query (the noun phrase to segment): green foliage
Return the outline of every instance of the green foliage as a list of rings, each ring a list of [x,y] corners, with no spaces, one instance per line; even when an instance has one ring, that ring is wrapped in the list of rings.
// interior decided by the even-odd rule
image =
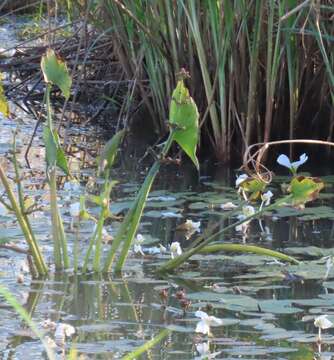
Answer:
[[[44,77],[45,82],[49,84],[57,85],[59,87],[66,99],[68,99],[70,95],[70,91],[72,80],[69,74],[66,63],[59,58],[52,49],[48,49],[46,55],[43,56],[41,62],[41,67]]]
[[[288,189],[288,190],[292,195],[291,201],[293,206],[304,206],[306,202],[313,201],[318,197],[320,190],[324,188],[324,183],[319,178],[315,178],[300,176],[293,178]]]
[[[99,167],[99,172],[102,173],[110,169],[113,165],[119,148],[121,143],[122,142],[126,131],[124,129],[117,132],[105,145],[100,156]]]
[[[267,185],[268,184],[261,179],[257,177],[250,177],[246,179],[239,185],[243,190],[244,191],[249,194],[249,200],[254,201],[258,199],[261,195],[261,194],[265,189]]]
[[[170,121],[172,129],[158,160],[154,163],[146,177],[144,182],[137,196],[125,217],[121,226],[113,241],[112,245],[107,257],[104,267],[105,272],[109,272],[117,252],[123,240],[123,247],[116,265],[116,271],[121,271],[134,238],[136,234],[146,201],[154,180],[160,168],[160,158],[164,158],[167,154],[174,140],[178,142],[181,147],[193,161],[197,168],[199,167],[198,161],[195,153],[198,139],[198,113],[196,105],[191,97],[182,80],[179,81],[175,90],[174,90],[170,107]]]
[[[196,151],[198,140],[198,120],[199,116],[196,104],[190,96],[188,90],[185,86],[183,80],[179,80],[177,86],[172,95],[169,117],[170,124],[174,127],[173,139],[177,142],[194,163],[197,169],[199,169],[199,164],[196,155]]]
[[[56,165],[63,170],[66,175],[69,175],[69,169],[65,155],[63,150],[60,144],[58,135],[55,130],[53,131],[46,125],[43,130],[43,138],[46,149],[46,157],[47,167],[49,168]]]

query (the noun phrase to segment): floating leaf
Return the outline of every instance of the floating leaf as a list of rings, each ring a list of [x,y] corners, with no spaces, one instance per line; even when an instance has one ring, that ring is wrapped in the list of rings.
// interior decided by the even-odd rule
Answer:
[[[170,123],[174,128],[174,139],[191,159],[195,165],[198,170],[200,168],[196,154],[196,149],[199,135],[198,132],[198,120],[199,116],[196,104],[190,96],[188,89],[184,86],[184,82],[180,80],[177,85],[177,86],[172,95],[172,99],[170,107],[169,119]]]
[[[313,200],[317,198],[319,194],[320,190],[324,188],[324,184],[321,179],[317,178],[299,176],[293,178],[288,189],[289,192],[293,195],[292,200],[292,206],[299,206],[303,207],[305,203]]]
[[[41,68],[44,76],[45,82],[58,86],[62,92],[66,99],[68,99],[70,95],[70,91],[72,80],[70,76],[65,62],[58,57],[52,49],[48,49],[46,53],[42,58],[41,63]]]

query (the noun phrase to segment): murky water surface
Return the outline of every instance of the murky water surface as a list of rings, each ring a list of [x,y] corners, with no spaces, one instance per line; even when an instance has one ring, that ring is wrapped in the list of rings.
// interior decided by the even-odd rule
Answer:
[[[216,240],[223,242],[255,244],[284,251],[305,261],[300,265],[288,265],[264,256],[245,254],[196,255],[172,276],[162,277],[154,273],[157,266],[169,259],[168,245],[178,240],[183,248],[187,247],[196,236],[213,223],[220,221],[222,228],[237,218],[227,219],[221,205],[230,202],[241,203],[234,188],[235,172],[216,169],[215,174],[199,177],[191,170],[170,165],[162,171],[149,198],[139,231],[144,237],[143,249],[144,255],[131,253],[121,278],[94,275],[86,276],[53,273],[45,280],[33,280],[24,272],[25,256],[3,249],[0,253],[0,282],[12,291],[38,324],[48,319],[57,323],[64,322],[75,327],[77,333],[65,344],[66,351],[75,346],[81,359],[118,359],[167,329],[171,332],[141,357],[147,359],[297,359],[304,360],[316,358],[331,359],[334,354],[334,330],[323,330],[322,344],[317,344],[317,330],[312,323],[315,316],[327,313],[334,322],[334,270],[326,267],[326,256],[334,255],[333,198],[334,176],[323,176],[326,188],[317,201],[302,211],[284,207],[273,213],[266,213],[260,220],[253,220],[246,231],[231,230]],[[26,192],[40,203],[40,210],[33,215],[32,223],[46,257],[51,263],[52,253],[48,207],[48,194],[44,180],[44,151],[41,143],[41,130],[37,131],[29,156],[32,171],[25,166],[24,153],[36,122],[15,109],[15,117],[11,121],[0,116],[0,157],[8,157],[13,129],[18,128],[17,142],[24,171]],[[69,207],[85,190],[93,194],[98,186],[93,165],[99,147],[98,134],[94,128],[73,127],[68,133],[71,144],[68,148],[73,173],[78,175],[81,167],[81,187],[70,190],[63,186],[65,179],[60,183],[60,200],[70,243],[79,242],[81,261],[94,224],[88,221],[81,224],[80,229],[70,229]],[[46,355],[40,342],[6,303],[0,301],[0,359],[44,359]],[[122,157],[113,175],[119,182],[112,194],[111,212],[121,217],[128,208],[145,173],[144,161],[137,169],[138,160]],[[17,246],[25,248],[23,237],[11,213],[1,213],[0,218],[0,242],[10,240]],[[194,315],[198,309],[223,320],[223,324],[211,328],[211,337],[194,332],[200,319]],[[201,224],[194,234],[177,228],[188,219]],[[108,233],[114,236],[120,223],[116,220],[105,226]],[[280,193],[278,185],[273,184],[271,189],[276,194]],[[54,339],[54,330],[46,328],[49,337]],[[167,253],[161,253],[159,243],[167,248]],[[90,212],[96,214],[97,210],[91,203]],[[111,245],[107,243],[103,246],[106,252]],[[23,283],[16,282],[23,273]],[[8,174],[12,171],[8,163]]]

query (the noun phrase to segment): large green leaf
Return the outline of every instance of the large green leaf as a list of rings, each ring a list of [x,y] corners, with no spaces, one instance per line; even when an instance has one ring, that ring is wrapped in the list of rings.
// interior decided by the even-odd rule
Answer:
[[[50,167],[56,165],[65,172],[66,175],[69,175],[69,170],[66,158],[63,150],[60,145],[58,134],[51,131],[49,127],[45,126],[43,130],[43,137],[45,145],[46,151],[46,158],[47,166]]]
[[[111,168],[112,167],[116,157],[120,144],[122,141],[125,134],[125,129],[124,129],[117,132],[105,145],[101,153],[99,164],[99,172],[101,173]]]
[[[320,179],[309,177],[299,176],[293,178],[288,189],[289,192],[293,195],[292,202],[293,206],[304,206],[305,203],[313,200],[317,198],[319,194],[320,190],[324,188],[324,183]]]
[[[170,107],[169,119],[170,123],[174,128],[174,139],[191,159],[195,165],[198,170],[200,168],[196,154],[196,149],[199,135],[198,132],[198,120],[199,116],[196,104],[190,96],[188,90],[185,86],[183,80],[179,80],[177,86],[172,95],[172,99]]]
[[[44,126],[43,133],[43,138],[45,146],[46,152],[46,158],[47,166],[50,167],[56,165],[57,155],[57,144],[54,136],[52,132],[48,126]]]
[[[70,91],[72,80],[70,76],[65,62],[60,59],[55,53],[52,49],[48,49],[46,55],[43,56],[41,62],[41,68],[44,76],[45,82],[58,86],[62,92],[66,99],[68,99],[70,95]]]

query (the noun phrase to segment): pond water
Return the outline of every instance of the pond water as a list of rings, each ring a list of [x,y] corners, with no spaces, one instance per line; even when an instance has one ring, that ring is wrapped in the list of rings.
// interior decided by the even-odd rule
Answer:
[[[171,256],[159,252],[159,244],[166,246],[178,240],[185,249],[197,235],[176,229],[187,219],[201,222],[199,233],[212,224],[220,221],[222,227],[237,219],[225,219],[220,205],[229,202],[240,203],[234,187],[235,171],[223,169],[212,175],[199,177],[191,170],[171,165],[163,169],[150,195],[139,231],[145,238],[143,246],[144,256],[131,252],[122,277],[85,276],[53,273],[45,280],[32,280],[26,273],[22,283],[17,283],[18,274],[24,274],[24,256],[2,249],[0,257],[1,282],[13,292],[38,324],[48,319],[73,325],[77,333],[66,344],[67,349],[75,346],[82,359],[118,359],[168,328],[170,332],[155,346],[141,357],[149,359],[198,359],[202,358],[231,359],[312,359],[320,354],[316,328],[312,325],[314,316],[325,314],[334,315],[334,271],[330,271],[328,277],[324,280],[327,269],[323,257],[334,254],[333,247],[333,176],[323,176],[326,188],[317,201],[303,211],[285,207],[274,213],[265,213],[260,222],[254,219],[245,233],[233,230],[220,237],[218,241],[253,244],[280,250],[305,260],[301,265],[290,265],[278,262],[268,257],[250,254],[231,254],[197,255],[185,266],[172,275],[164,277],[155,274],[156,267]],[[36,359],[47,358],[41,344],[7,304],[0,302],[0,359]],[[77,200],[85,185],[91,193],[97,189],[92,162],[100,143],[92,140],[92,128],[73,127],[71,133],[71,160],[74,172],[85,159],[81,187],[69,192],[60,184],[62,211],[67,224],[70,241],[75,241],[75,234],[69,230],[70,217],[68,211],[69,204]],[[25,170],[27,192],[40,199],[42,209],[33,217],[33,225],[47,258],[51,259],[50,221],[46,204],[47,189],[41,185],[43,177],[43,152],[40,130],[34,141],[29,158],[34,171]],[[128,207],[146,171],[136,169],[139,160],[121,158],[113,175],[119,182],[112,194],[111,210],[116,215],[122,215]],[[12,131],[19,123],[18,145],[22,155],[35,122],[25,116],[22,122],[18,113],[15,121],[1,118],[1,154],[7,155]],[[10,213],[0,215],[0,238],[13,241],[16,245],[24,247],[23,237]],[[211,328],[212,336],[208,337],[194,332],[199,319],[194,315],[197,310],[202,310],[223,320],[223,325]],[[334,332],[329,328],[323,334],[323,342],[320,347],[322,359],[330,359],[333,353]],[[81,250],[87,246],[93,223],[87,222],[81,225],[79,240]],[[105,227],[110,234],[116,233],[119,222],[114,221]],[[271,187],[276,195],[278,188],[274,183]],[[179,300],[180,290],[187,302]],[[51,338],[55,335],[51,329],[48,334]],[[91,206],[91,213],[98,211]],[[104,244],[106,251],[110,245]]]
[[[265,213],[260,220],[254,219],[245,231],[232,230],[219,237],[218,242],[254,244],[283,251],[304,261],[299,265],[292,265],[254,254],[231,254],[197,255],[172,275],[158,276],[155,268],[170,258],[169,253],[161,253],[159,243],[167,248],[174,241],[178,241],[184,249],[211,224],[219,222],[221,228],[235,221],[237,217],[227,218],[221,205],[230,202],[237,204],[241,202],[234,187],[235,170],[217,168],[199,175],[190,167],[170,165],[161,171],[150,195],[139,230],[144,238],[143,255],[131,252],[122,277],[51,272],[48,278],[34,281],[25,272],[25,256],[0,248],[0,283],[10,289],[38,325],[47,320],[66,323],[75,327],[76,333],[66,342],[65,350],[76,348],[80,359],[118,359],[160,334],[164,335],[156,345],[142,355],[142,359],[286,359],[305,360],[334,358],[334,332],[331,328],[323,331],[321,344],[317,343],[317,330],[313,324],[314,316],[325,314],[334,322],[334,269],[326,268],[327,256],[334,256],[333,242],[334,238],[334,175],[321,176],[326,186],[319,199],[301,211],[283,206],[279,211]],[[41,130],[37,132],[29,156],[31,170],[25,166],[24,153],[36,122],[15,109],[13,121],[0,117],[0,154],[2,158],[8,156],[13,130],[18,127],[17,137],[20,161],[24,167],[25,187],[28,195],[33,196],[42,208],[32,216],[32,225],[47,258],[51,264],[52,254],[49,213],[47,205],[48,195],[44,180],[44,150],[41,144]],[[70,229],[69,207],[86,190],[93,194],[99,186],[95,175],[94,160],[101,145],[98,129],[75,126],[69,130],[70,145],[68,149],[73,174],[81,177],[81,186],[67,191],[64,178],[59,184],[62,209],[71,248],[75,241],[79,241],[80,255],[85,253],[93,223],[88,221],[81,224],[80,228]],[[42,359],[48,358],[41,343],[8,305],[0,300],[0,359]],[[128,154],[121,157],[112,178],[119,181],[112,193],[111,212],[121,217],[128,208],[146,172],[146,158],[141,162]],[[10,241],[21,247],[25,247],[24,239],[11,213],[0,213],[0,241]],[[198,309],[223,320],[223,325],[211,327],[212,337],[194,332],[200,319],[194,315]],[[199,229],[192,234],[178,228],[188,219],[200,223]],[[120,223],[116,219],[105,226],[108,233],[114,236]],[[279,193],[279,183],[289,179],[281,176],[270,186],[275,195]],[[51,340],[55,335],[53,329],[44,329]],[[59,358],[64,358],[63,349],[57,348]],[[94,214],[98,213],[92,204],[88,209]],[[103,245],[106,252],[111,245],[107,243]]]

